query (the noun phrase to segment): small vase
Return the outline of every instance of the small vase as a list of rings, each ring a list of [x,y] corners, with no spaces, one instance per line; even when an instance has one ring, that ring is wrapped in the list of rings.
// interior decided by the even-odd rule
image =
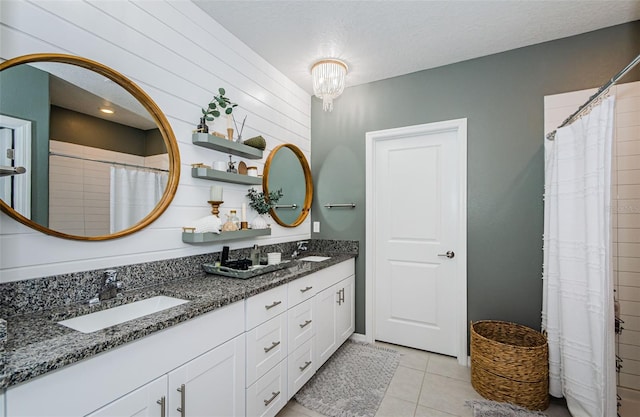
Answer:
[[[200,124],[197,127],[197,132],[200,133],[208,133],[208,125],[206,124],[206,120],[203,116],[200,120]]]
[[[264,215],[260,214],[259,215],[255,217],[252,223],[252,228],[255,229],[265,229],[269,227],[269,225],[267,221],[264,216]]]

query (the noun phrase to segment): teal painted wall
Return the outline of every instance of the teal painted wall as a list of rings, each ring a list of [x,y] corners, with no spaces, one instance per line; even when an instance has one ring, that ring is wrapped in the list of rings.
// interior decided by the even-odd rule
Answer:
[[[631,23],[420,72],[349,88],[334,103],[334,112],[324,113],[320,100],[313,98],[311,121],[312,163],[315,191],[311,220],[321,222],[321,233],[312,233],[312,238],[348,239],[360,241],[360,253],[356,265],[356,332],[365,333],[365,132],[461,118],[468,118],[468,265],[468,320],[494,319],[513,321],[539,329],[542,298],[542,281],[543,185],[544,181],[543,128],[543,96],[601,86],[640,53],[640,20]],[[321,207],[327,203],[356,202],[355,210],[331,210]],[[636,68],[624,81],[640,80],[640,68]]]
[[[49,190],[48,186],[49,166],[49,100],[49,79],[47,73],[25,64],[7,69],[0,73],[0,114],[32,121],[32,151],[31,172],[25,175],[31,175],[32,184],[31,197],[31,219],[44,226],[48,225],[48,212]]]

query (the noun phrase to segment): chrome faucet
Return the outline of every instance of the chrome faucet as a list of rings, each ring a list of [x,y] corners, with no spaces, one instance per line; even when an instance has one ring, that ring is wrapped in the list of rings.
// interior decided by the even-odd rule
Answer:
[[[117,280],[117,270],[114,269],[104,270],[103,281],[102,286],[98,294],[99,301],[108,300],[116,297],[118,293],[118,289],[122,288],[122,282]]]
[[[298,241],[297,244],[297,248],[292,254],[292,258],[294,258],[298,257],[301,253],[303,251],[309,250],[308,249],[308,241]]]

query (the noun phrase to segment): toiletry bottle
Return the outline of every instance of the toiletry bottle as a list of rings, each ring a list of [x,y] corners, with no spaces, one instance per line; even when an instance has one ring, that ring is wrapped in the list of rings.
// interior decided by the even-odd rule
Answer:
[[[236,210],[230,210],[230,216],[229,220],[236,225],[237,230],[240,230],[240,221],[237,215],[237,214]]]
[[[257,244],[254,244],[253,248],[251,250],[251,261],[253,266],[259,266],[260,264],[260,252],[259,248]]]

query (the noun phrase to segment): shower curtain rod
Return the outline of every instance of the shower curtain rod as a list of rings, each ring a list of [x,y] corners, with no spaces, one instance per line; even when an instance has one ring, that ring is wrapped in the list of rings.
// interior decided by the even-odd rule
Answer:
[[[561,125],[551,132],[545,137],[549,140],[554,140],[557,129],[564,127],[571,123],[586,109],[608,91],[611,86],[617,83],[617,81],[625,75],[640,62],[640,54],[633,60],[627,66],[614,76],[605,84],[593,95],[571,115],[563,121]]]
[[[52,156],[57,156],[69,158],[94,162],[110,164],[134,168],[150,170],[162,172],[169,172],[169,170],[151,167],[147,167],[138,165],[124,163],[120,162],[103,160],[93,159],[71,155],[53,152],[48,152]]]

